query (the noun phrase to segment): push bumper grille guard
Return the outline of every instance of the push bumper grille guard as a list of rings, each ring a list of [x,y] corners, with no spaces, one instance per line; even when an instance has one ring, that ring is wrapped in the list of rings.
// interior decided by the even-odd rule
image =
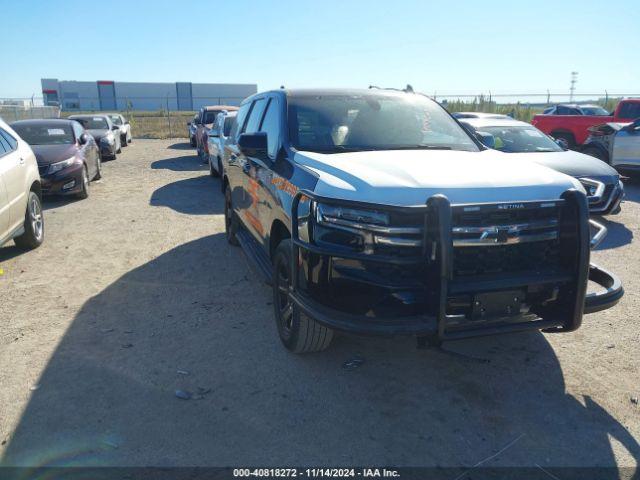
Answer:
[[[301,190],[294,196],[291,207],[292,237],[292,279],[289,295],[294,304],[305,314],[332,328],[361,334],[437,336],[438,340],[449,340],[527,330],[570,331],[579,328],[583,314],[592,313],[610,308],[617,304],[624,292],[619,279],[607,271],[589,263],[590,249],[587,197],[575,190],[567,190],[559,203],[570,203],[575,213],[579,245],[573,281],[576,285],[573,299],[567,299],[570,309],[560,318],[543,319],[532,314],[517,321],[492,323],[488,325],[448,328],[447,302],[453,278],[452,206],[444,195],[437,194],[429,198],[423,207],[410,207],[412,212],[424,214],[422,253],[413,257],[374,255],[352,251],[345,248],[326,248],[300,239],[298,210],[301,200],[319,202],[324,204],[391,212],[407,212],[407,207],[378,205],[355,201],[321,197],[309,191]],[[299,268],[301,264],[301,249],[319,255],[371,262],[405,265],[431,261],[437,270],[438,303],[436,315],[407,316],[380,318],[345,313],[317,302],[299,290]],[[605,287],[603,291],[586,294],[587,279]],[[308,221],[313,222],[313,216],[310,211]],[[436,246],[435,251],[430,248],[434,241]]]

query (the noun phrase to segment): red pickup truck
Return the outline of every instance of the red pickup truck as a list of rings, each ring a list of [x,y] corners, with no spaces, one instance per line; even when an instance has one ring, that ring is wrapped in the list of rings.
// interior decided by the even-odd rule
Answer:
[[[640,99],[626,99],[620,101],[612,115],[590,115],[588,111],[583,111],[579,105],[558,105],[546,113],[535,115],[531,123],[541,131],[557,139],[564,139],[570,148],[583,144],[589,135],[588,129],[593,126],[611,122],[631,122],[640,117]]]

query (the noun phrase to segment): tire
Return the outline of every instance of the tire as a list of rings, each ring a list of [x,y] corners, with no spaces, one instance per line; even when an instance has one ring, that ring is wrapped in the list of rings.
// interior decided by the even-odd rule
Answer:
[[[191,147],[195,147],[197,146],[196,143],[195,139],[192,135],[190,138],[190,145]]]
[[[210,176],[215,178],[220,177],[220,173],[213,168],[213,166],[212,161],[211,156],[208,161],[209,167],[209,172]],[[217,160],[216,158],[218,169],[220,164],[218,158]]]
[[[582,150],[582,153],[599,159],[607,163],[609,163],[609,159],[607,154],[600,149],[592,146],[593,147],[586,147],[586,148]]]
[[[83,168],[82,183],[82,187],[81,191],[76,196],[80,199],[85,199],[89,197],[89,179],[88,170],[86,166]]]
[[[97,170],[95,175],[93,179],[91,180],[100,180],[102,177],[102,163],[101,158],[99,155],[97,159],[96,170]]]
[[[44,221],[41,201],[38,195],[34,192],[30,190],[28,197],[27,207],[25,215],[24,229],[24,233],[13,240],[18,248],[27,250],[34,249],[40,246],[44,239]]]
[[[126,147],[128,146],[127,135],[125,134],[123,139],[123,136],[121,136],[121,147]]]
[[[306,353],[324,351],[330,344],[334,334],[333,330],[319,323],[299,311],[288,296],[291,279],[291,239],[284,239],[276,248],[273,259],[273,296],[274,314],[280,339],[285,347],[293,353]]]
[[[225,207],[224,211],[225,217],[225,230],[228,243],[234,246],[238,246],[239,244],[236,234],[238,230],[239,225],[238,220],[234,211],[233,212],[232,204],[231,189],[228,184],[225,190]]]
[[[556,139],[564,140],[567,144],[568,148],[570,149],[574,148],[576,144],[573,135],[569,133],[557,132],[559,133],[553,133],[550,135]]]

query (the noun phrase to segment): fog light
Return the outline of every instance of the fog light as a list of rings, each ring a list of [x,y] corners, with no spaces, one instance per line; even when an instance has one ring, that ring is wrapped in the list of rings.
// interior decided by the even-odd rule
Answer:
[[[74,180],[71,181],[63,185],[63,190],[69,189],[74,187],[76,185],[76,181]]]

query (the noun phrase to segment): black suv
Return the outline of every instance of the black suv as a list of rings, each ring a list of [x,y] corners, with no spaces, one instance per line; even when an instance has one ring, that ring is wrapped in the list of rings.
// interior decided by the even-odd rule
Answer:
[[[584,314],[612,307],[624,293],[618,279],[589,262],[590,246],[605,234],[605,228],[591,220],[598,233],[590,242],[588,207],[584,189],[577,180],[532,162],[514,162],[501,153],[485,148],[437,103],[420,94],[383,90],[281,90],[257,94],[243,101],[224,151],[222,187],[225,195],[226,234],[230,244],[240,244],[273,288],[275,318],[282,343],[293,352],[319,351],[328,346],[335,330],[367,334],[416,335],[424,343],[524,330],[569,331],[579,328]],[[588,278],[606,287],[597,294],[585,294]]]

